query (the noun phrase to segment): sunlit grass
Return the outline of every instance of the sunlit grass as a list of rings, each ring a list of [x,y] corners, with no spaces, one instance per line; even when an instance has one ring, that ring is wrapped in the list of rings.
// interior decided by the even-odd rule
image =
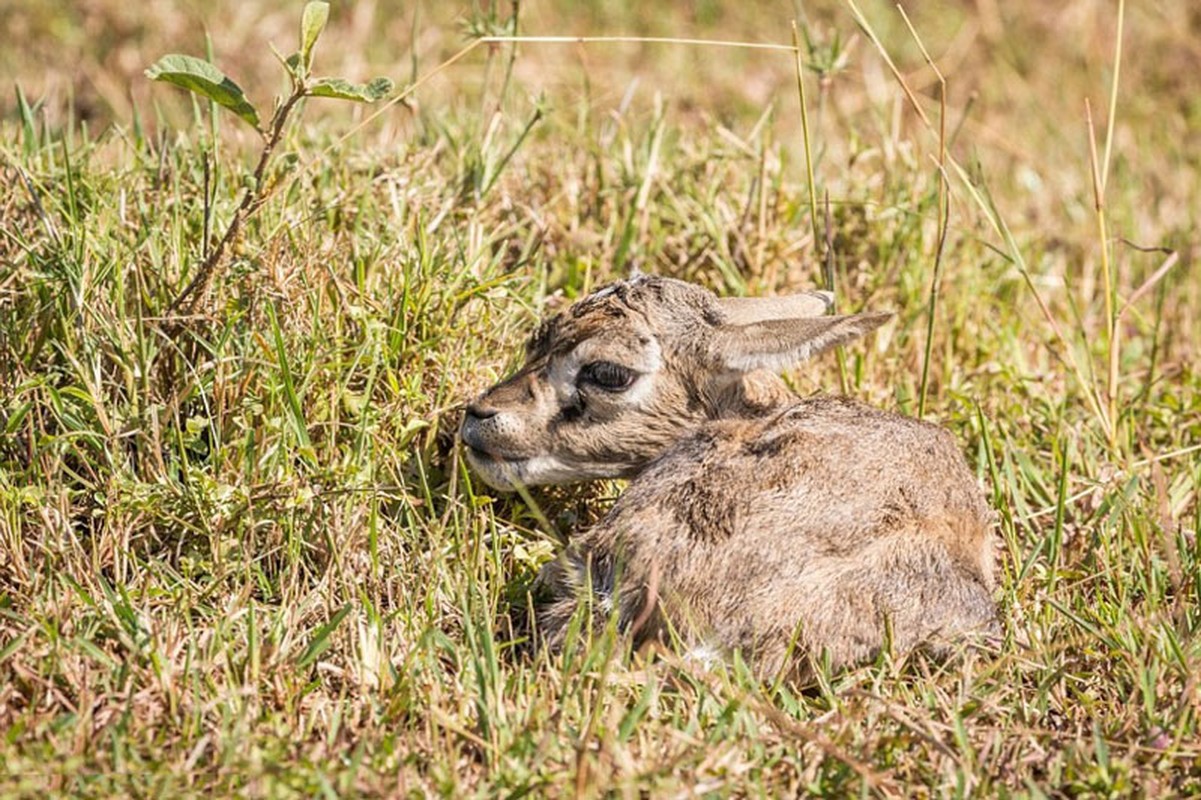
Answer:
[[[34,94],[54,26],[82,24],[70,9],[20,10],[36,35],[26,67],[5,54],[26,90],[25,115],[11,97],[0,145],[0,607],[0,772],[7,793],[284,795],[577,793],[860,794],[1184,794],[1201,791],[1195,675],[1201,665],[1200,381],[1194,368],[1201,314],[1195,239],[1198,110],[1191,85],[1148,61],[1193,64],[1176,31],[1197,28],[1186,2],[1130,13],[1105,207],[1117,309],[1123,308],[1113,430],[1087,393],[1107,389],[1113,309],[1106,312],[1083,97],[1108,105],[1116,13],[1079,2],[1016,19],[913,20],[948,83],[946,148],[967,177],[939,180],[940,137],[917,121],[902,90],[847,13],[832,8],[803,21],[810,95],[816,198],[807,184],[792,56],[660,45],[629,49],[525,44],[506,81],[507,49],[484,49],[343,142],[356,121],[312,108],[283,142],[300,167],[249,222],[201,315],[170,331],[165,312],[203,256],[205,185],[213,197],[210,237],[229,221],[250,159],[234,126],[158,94],[137,109],[66,113],[62,96]],[[846,350],[846,390],[874,404],[939,421],[956,434],[997,510],[1005,641],[1000,651],[879,662],[802,687],[757,685],[739,664],[705,673],[667,653],[633,653],[610,635],[553,658],[529,651],[522,624],[535,572],[563,538],[604,511],[618,486],[501,499],[471,479],[452,442],[460,403],[505,373],[537,317],[633,267],[703,282],[721,292],[765,293],[820,283],[827,236],[843,309],[894,308],[898,316],[872,342]],[[788,22],[758,10],[737,21],[714,10],[591,8],[588,25],[549,2],[524,11],[523,33],[625,33],[788,43]],[[123,15],[103,2],[85,13],[104,33],[85,59],[105,97],[131,49],[146,56],[197,45],[184,18],[116,35]],[[913,37],[891,8],[864,7],[917,101],[935,121],[940,108]],[[332,62],[368,52],[407,81],[409,53],[385,52],[368,23],[335,17],[324,45]],[[265,37],[212,28],[251,93],[274,61],[242,45]],[[801,393],[840,386],[833,357],[790,376]],[[379,9],[380,31],[438,30],[445,19],[404,17]],[[943,196],[948,211],[936,305],[930,310]],[[1122,242],[1176,250],[1178,264],[1139,294],[1167,257]],[[737,75],[704,83],[722,63],[761,82],[739,95]],[[1052,82],[1027,64],[1036,48],[1063,72]],[[253,2],[264,31],[292,29]],[[436,52],[458,49],[450,26]]]

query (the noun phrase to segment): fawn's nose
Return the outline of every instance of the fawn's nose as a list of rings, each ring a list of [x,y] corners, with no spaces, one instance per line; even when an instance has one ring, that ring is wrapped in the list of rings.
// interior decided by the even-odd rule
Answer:
[[[481,422],[496,417],[503,408],[511,412],[523,408],[529,408],[530,404],[536,401],[536,378],[533,372],[527,370],[519,373],[492,388],[467,405],[465,421],[471,423]]]
[[[482,404],[479,400],[468,405],[466,409],[467,416],[477,421],[483,421],[494,417],[498,414],[498,409]]]

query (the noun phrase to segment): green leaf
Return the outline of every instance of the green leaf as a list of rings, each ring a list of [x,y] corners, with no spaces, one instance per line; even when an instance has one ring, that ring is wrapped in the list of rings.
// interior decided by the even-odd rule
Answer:
[[[29,105],[21,85],[16,83],[16,98],[23,129],[24,139],[24,148],[26,155],[31,154],[36,144],[36,135],[33,111]]]
[[[296,663],[298,668],[304,669],[312,665],[331,645],[330,636],[335,631],[351,610],[351,605],[347,603],[326,623],[319,627]]]
[[[260,125],[257,111],[249,102],[240,87],[209,62],[188,55],[172,54],[165,56],[144,72],[149,79],[170,83],[205,97],[231,111],[257,129]]]
[[[6,661],[9,657],[23,646],[30,633],[28,631],[15,637],[6,645],[0,649],[0,663]]]
[[[308,90],[309,96],[326,97],[371,103],[381,99],[391,93],[394,85],[390,79],[383,77],[379,77],[366,84],[354,84],[342,78],[322,78],[315,81]]]
[[[302,82],[306,76],[307,69],[301,65],[301,53],[297,52],[291,54],[286,57],[281,54],[276,48],[272,42],[268,44],[274,56],[285,69],[290,77],[297,83]]]
[[[288,354],[274,304],[268,304],[267,309],[278,360],[285,398],[299,446],[297,454],[312,466],[317,465],[304,414],[303,405],[297,392],[288,362]]]
[[[305,5],[302,16],[300,36],[300,58],[301,62],[306,74],[311,64],[311,51],[327,23],[329,15],[329,2],[310,2]]]

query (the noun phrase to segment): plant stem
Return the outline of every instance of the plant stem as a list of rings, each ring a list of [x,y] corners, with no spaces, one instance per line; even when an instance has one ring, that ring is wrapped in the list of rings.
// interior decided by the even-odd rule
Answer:
[[[902,6],[898,4],[897,9],[918,46],[927,64],[937,77],[939,86],[939,113],[937,169],[938,173],[937,200],[937,241],[930,287],[925,341],[918,400],[918,419],[924,418],[929,386],[929,370],[932,357],[934,333],[942,276],[943,255],[945,250],[949,217],[949,190],[946,171],[947,149],[947,81],[937,66]]]
[[[195,277],[168,307],[167,316],[172,318],[182,307],[188,315],[193,313],[203,300],[226,251],[238,235],[245,222],[265,201],[264,178],[268,164],[282,136],[288,117],[295,106],[307,91],[302,82],[296,82],[291,93],[275,112],[254,172],[251,185],[247,187],[228,227],[217,245],[204,260]]]
[[[1105,398],[1108,415],[1107,438],[1111,453],[1117,453],[1117,387],[1119,368],[1119,330],[1114,298],[1114,281],[1109,252],[1109,238],[1104,196],[1104,185],[1097,156],[1095,132],[1090,105],[1086,98],[1085,106],[1094,194],[1094,209],[1098,230],[1105,308],[1104,330],[1106,351],[1108,356]]]
[[[815,173],[813,163],[809,121],[807,111],[807,101],[803,76],[804,68],[797,20],[792,20],[792,39],[802,127],[803,147],[806,169],[806,181],[808,189],[813,242],[815,253],[823,242],[824,250],[821,269],[824,274],[825,287],[834,296],[833,312],[837,313],[837,297],[833,253],[829,197],[827,190],[825,197],[825,238],[820,238],[818,231]],[[845,353],[842,348],[837,348],[837,362],[839,370],[840,390],[844,395],[850,392]]]

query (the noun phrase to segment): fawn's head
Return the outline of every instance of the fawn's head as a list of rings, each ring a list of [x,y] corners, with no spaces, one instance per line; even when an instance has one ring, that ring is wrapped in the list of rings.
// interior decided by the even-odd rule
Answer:
[[[886,313],[822,317],[832,303],[827,293],[814,292],[775,298],[719,298],[699,286],[672,279],[641,276],[603,288],[544,322],[527,343],[525,366],[469,404],[460,433],[471,465],[486,482],[498,488],[631,476],[706,420],[761,415],[788,403],[793,396],[774,373],[874,329],[890,316]]]

